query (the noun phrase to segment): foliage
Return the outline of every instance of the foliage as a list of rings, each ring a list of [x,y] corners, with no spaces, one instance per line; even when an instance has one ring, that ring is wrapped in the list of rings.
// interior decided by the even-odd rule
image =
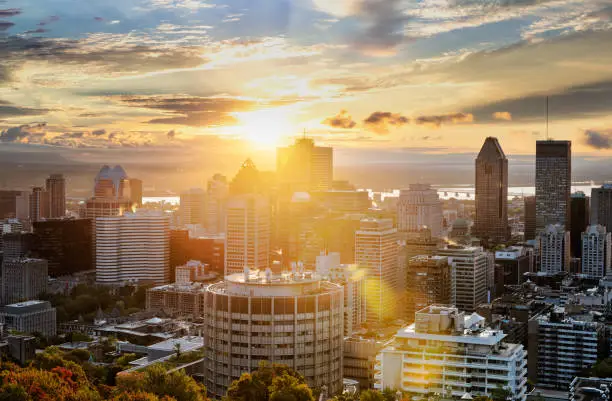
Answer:
[[[384,396],[380,392],[373,390],[366,390],[361,392],[360,397],[359,396],[360,401],[385,401],[385,400]]]
[[[594,377],[607,378],[612,377],[612,358],[608,358],[600,361],[595,364],[589,371],[588,376]]]
[[[135,354],[131,353],[120,356],[115,362],[116,364],[124,368],[129,366],[130,362],[140,358]]]
[[[476,396],[473,401],[492,401],[492,399],[487,396],[482,396],[482,395],[480,396]]]
[[[285,375],[278,376],[274,378],[271,386],[269,387],[270,401],[315,401],[311,390],[305,383],[300,383],[299,379],[294,376],[283,374]]]
[[[262,362],[257,370],[251,374],[247,373],[243,373],[241,377],[230,385],[226,397],[227,401],[264,401],[273,399],[276,401],[308,401],[315,400],[312,392],[307,386],[303,377],[292,369],[284,365]]]
[[[206,401],[206,389],[182,371],[168,372],[161,366],[154,365],[141,372],[119,374],[117,377],[117,390],[120,392],[132,392],[136,391],[147,392],[160,396],[167,396],[172,397],[178,401]]]
[[[491,399],[494,401],[505,401],[511,399],[513,395],[512,391],[509,388],[498,385],[495,389],[491,390]]]

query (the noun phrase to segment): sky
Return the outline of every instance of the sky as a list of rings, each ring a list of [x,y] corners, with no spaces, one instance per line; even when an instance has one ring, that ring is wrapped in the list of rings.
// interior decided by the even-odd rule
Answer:
[[[335,147],[338,165],[363,165],[369,163],[436,163],[450,155],[468,155],[471,161],[487,136],[497,136],[508,157],[517,159],[534,153],[536,140],[546,138],[546,96],[549,100],[551,138],[572,140],[574,155],[585,160],[607,160],[612,154],[612,0],[65,0],[0,0],[0,154],[22,155],[23,160],[56,155],[69,160],[98,163],[123,161],[165,164],[206,162],[223,167],[247,156],[264,168],[274,168],[274,149],[305,133],[322,144]]]

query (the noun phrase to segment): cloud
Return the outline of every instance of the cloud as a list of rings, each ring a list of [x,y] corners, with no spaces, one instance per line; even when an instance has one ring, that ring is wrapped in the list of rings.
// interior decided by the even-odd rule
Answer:
[[[597,149],[612,149],[612,130],[594,131],[596,130],[585,130],[584,133],[584,141],[586,145],[592,148]]]
[[[181,133],[177,132],[179,131],[174,130],[170,130],[167,134],[167,138],[170,140],[176,139],[174,138]]]
[[[39,28],[32,30],[28,30],[23,33],[25,34],[35,34],[44,33],[48,32],[48,30],[44,28]]]
[[[33,124],[29,124],[8,128],[4,130],[0,131],[0,141],[5,143],[10,142],[14,142],[29,143],[31,137],[36,136],[40,137],[44,137],[45,134],[44,129],[47,123],[35,123]]]
[[[7,21],[0,21],[0,32],[7,30],[15,25],[14,23]]]
[[[332,117],[327,118],[321,122],[322,124],[327,125],[333,128],[350,129],[354,128],[357,124],[352,118],[352,116],[345,110],[341,110],[338,114]]]
[[[98,129],[100,130],[96,130],[92,131],[92,135],[95,136],[101,136],[106,134],[106,130],[104,129]]]
[[[365,53],[372,55],[388,55],[395,54],[397,46],[405,41],[404,26],[409,18],[401,7],[403,1],[399,0],[361,0],[357,5],[357,11],[356,16],[366,28],[358,34],[353,43]]]
[[[38,26],[45,26],[51,23],[56,22],[60,20],[60,17],[56,15],[52,15],[54,16],[50,16],[44,19],[38,23]]]
[[[0,118],[9,117],[31,116],[42,115],[46,114],[51,110],[47,109],[42,109],[32,108],[26,107],[16,106],[8,102],[0,101]],[[2,80],[2,74],[0,69],[0,83]]]
[[[97,16],[99,17],[94,17],[94,20],[98,22],[102,22],[106,20],[102,17]]]
[[[444,124],[469,123],[474,122],[474,116],[469,113],[450,113],[448,114],[436,115],[420,116],[414,119],[414,123],[417,125],[424,125],[429,126],[434,128],[438,128]]]
[[[391,127],[399,127],[408,124],[410,121],[410,119],[397,113],[385,112],[378,111],[373,113],[363,121],[365,128],[370,131],[374,132],[378,134],[385,134],[389,133]]]
[[[10,9],[0,9],[0,18],[4,18],[11,17],[18,15],[22,13],[22,10],[18,8],[12,8]]]
[[[492,115],[495,120],[510,121],[512,120],[512,114],[509,112],[494,112]]]

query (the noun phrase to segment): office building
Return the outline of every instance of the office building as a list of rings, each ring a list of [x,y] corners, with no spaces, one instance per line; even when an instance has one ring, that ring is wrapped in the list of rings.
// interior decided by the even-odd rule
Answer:
[[[311,388],[327,387],[329,394],[342,392],[343,374],[343,290],[340,285],[321,280],[315,273],[299,271],[274,276],[268,268],[265,272],[245,270],[244,273],[229,275],[225,281],[207,286],[203,304],[206,315],[204,333],[206,347],[204,371],[204,383],[211,397],[216,398],[223,397],[232,381],[238,379],[243,373],[255,371],[262,361],[286,365],[302,375]]]
[[[449,257],[420,255],[412,258],[408,261],[406,273],[405,300],[405,315],[408,322],[414,322],[416,312],[430,305],[437,304],[451,304],[454,292],[451,268],[448,262]]]
[[[71,219],[67,218],[33,222],[33,231],[36,238],[33,251],[37,257],[48,261],[49,276],[56,277],[70,275],[81,272],[94,270],[93,256],[92,221],[88,219]]]
[[[524,198],[524,238],[527,242],[527,240],[536,240],[536,196],[529,196]]]
[[[125,283],[145,283],[149,282],[163,284],[170,281],[170,240],[169,217],[155,211],[140,211],[136,213],[127,213],[122,216],[98,218],[96,225],[96,281],[101,284],[117,285]]]
[[[206,264],[196,260],[190,260],[184,265],[176,267],[175,272],[175,283],[180,284],[195,282],[210,282],[215,280],[219,276],[215,272],[211,271],[210,267]]]
[[[129,200],[131,196],[130,189],[130,182],[127,174],[123,168],[118,165],[112,168],[106,165],[101,168],[94,180],[94,198],[112,198],[119,199],[124,198]]]
[[[595,225],[603,225],[607,230],[612,232],[612,184],[605,184],[600,188],[593,188],[591,191],[590,224]]]
[[[226,177],[220,174],[216,174],[208,181],[206,202],[206,228],[208,233],[213,234],[225,233],[226,204],[229,193],[229,185]]]
[[[0,190],[0,219],[12,218],[16,217],[17,202],[17,198],[22,194],[22,191],[10,190]]]
[[[575,320],[566,314],[564,308],[556,307],[553,311],[541,314],[531,319],[528,324],[528,368],[530,381],[540,388],[567,391],[574,377],[578,376],[583,370],[592,367],[597,361],[601,353],[604,342],[605,333],[604,326],[600,323]]]
[[[24,227],[23,223],[19,220],[15,218],[8,218],[3,221],[0,220],[0,252],[2,252],[4,247],[2,238],[4,234],[16,233],[20,233],[24,231]]]
[[[205,313],[204,309],[205,295],[207,284],[196,282],[177,282],[177,283],[154,287],[146,290],[146,310],[150,312],[163,313],[170,316],[186,318],[190,317],[193,319],[202,319]]]
[[[268,199],[264,195],[246,194],[231,197],[228,201],[227,206],[225,254],[225,275],[243,271],[246,266],[253,269],[264,269],[269,266],[270,250],[270,207]]]
[[[3,235],[3,244],[4,260],[24,258],[33,256],[36,243],[36,239],[35,234],[23,232],[11,232]]]
[[[180,194],[180,221],[182,226],[191,225],[199,225],[203,227],[206,223],[206,192],[200,188],[193,188]]]
[[[311,192],[313,201],[322,205],[325,209],[335,213],[363,213],[368,211],[372,206],[372,202],[367,191],[347,190],[337,190]]]
[[[508,161],[497,139],[493,137],[487,137],[475,161],[475,205],[476,215],[474,227],[474,232],[476,236],[485,241],[493,243],[505,243],[509,237],[508,212]]]
[[[30,220],[30,193],[26,191],[23,191],[19,194],[18,194],[15,200],[15,217],[24,223],[28,223]]]
[[[355,233],[355,264],[361,269],[365,269],[366,279],[366,308],[367,321],[373,323],[380,323],[387,319],[393,319],[397,317],[397,300],[404,294],[400,294],[398,264],[398,250],[397,231],[394,227],[391,219],[364,218],[361,222],[359,230]]]
[[[327,191],[332,189],[333,177],[333,148],[315,146],[314,140],[304,137],[296,139],[294,144],[288,147],[277,149],[277,168],[278,180],[281,190],[288,193],[318,191]]]
[[[525,401],[527,386],[526,352],[521,344],[504,343],[505,334],[501,331],[485,327],[485,319],[476,314],[466,316],[456,308],[440,306],[429,306],[416,313],[415,323],[398,331],[395,339],[378,354],[375,369],[375,388],[379,390],[388,389],[396,389],[408,395],[408,398],[426,398],[431,394],[439,394],[445,399],[470,399],[477,396],[491,396],[497,388],[504,387],[510,391],[512,400]]]
[[[563,225],[548,225],[544,231],[539,233],[538,238],[539,250],[540,272],[552,274],[569,271],[570,261],[570,233],[564,229]]]
[[[571,141],[564,141],[547,140],[536,142],[536,228],[537,232],[545,231],[546,226],[559,224],[566,230],[570,228],[571,165]]]
[[[606,227],[599,225],[590,225],[582,235],[582,246],[581,273],[590,278],[596,279],[600,279],[611,273],[612,252],[612,234],[606,231]]]
[[[340,253],[341,261],[342,264],[355,264],[355,236],[361,224],[361,220],[365,217],[363,214],[346,214],[338,217],[329,216],[321,222],[325,229],[321,231],[324,241],[324,247],[329,252],[336,252]]]
[[[251,159],[246,159],[241,166],[239,170],[232,180],[229,185],[229,195],[233,196],[249,194],[260,194],[264,192],[264,189],[260,172],[259,171]]]
[[[400,196],[397,208],[397,216],[398,220],[397,224],[399,233],[413,232],[417,232],[428,229],[432,237],[441,237],[442,233],[443,217],[442,206],[437,191],[427,184],[411,184],[409,189],[404,189],[400,191]]]
[[[46,180],[46,184],[45,188],[49,199],[49,218],[59,218],[66,215],[66,182],[62,174],[51,174]]]
[[[30,207],[29,212],[30,221],[34,222],[42,220],[50,217],[50,198],[49,193],[44,188],[40,187],[34,187],[30,195],[29,202]]]
[[[47,291],[48,275],[47,261],[42,259],[22,258],[17,259],[4,259],[2,262],[1,272],[2,280],[2,300],[3,304],[7,304],[35,299]]]
[[[31,300],[23,302],[17,303],[4,306],[0,311],[0,322],[4,324],[6,330],[13,330],[22,333],[28,334],[39,333],[48,337],[56,336],[56,309],[52,307],[49,301]]]
[[[451,294],[452,302],[460,311],[471,312],[475,311],[477,306],[487,301],[487,274],[488,258],[486,253],[479,247],[446,246],[448,247],[436,251],[435,255],[449,258],[448,262],[452,269],[452,279],[453,283],[450,287],[454,290],[454,294]]]
[[[570,212],[571,216],[570,233],[570,249],[571,257],[578,258],[582,258],[582,233],[586,230],[589,225],[590,214],[589,205],[590,204],[589,199],[583,192],[576,192],[571,195],[570,202]]]
[[[143,203],[143,184],[142,180],[134,178],[129,178],[130,195],[130,199],[133,205],[138,206],[136,207],[141,207]]]
[[[494,254],[495,273],[494,275],[495,279],[492,291],[491,298],[495,298],[501,296],[504,292],[506,286],[514,286],[519,285],[525,281],[524,274],[532,271],[533,261],[533,256],[526,247],[515,246],[502,249],[496,250]]]

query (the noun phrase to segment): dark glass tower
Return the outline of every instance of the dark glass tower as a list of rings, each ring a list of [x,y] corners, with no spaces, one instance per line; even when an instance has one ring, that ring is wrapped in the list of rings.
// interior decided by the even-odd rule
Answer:
[[[585,232],[589,223],[589,198],[582,192],[577,192],[571,195],[570,206],[571,217],[570,232],[570,245],[572,257],[578,258],[582,258],[582,233]]]
[[[564,141],[547,140],[537,141],[536,148],[536,232],[542,232],[548,225],[561,224],[565,229],[569,229],[571,220],[570,211],[571,177],[571,141]]]

